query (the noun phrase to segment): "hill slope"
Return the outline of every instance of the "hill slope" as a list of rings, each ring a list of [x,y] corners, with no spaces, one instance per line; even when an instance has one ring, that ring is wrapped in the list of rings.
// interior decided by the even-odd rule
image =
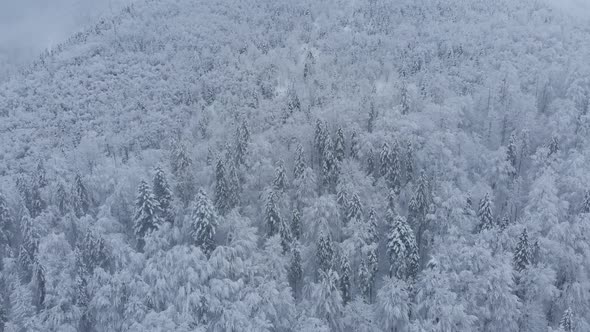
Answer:
[[[590,329],[590,201],[588,167],[590,76],[590,26],[536,1],[357,1],[207,1],[165,0],[137,4],[77,35],[0,87],[0,208],[1,306],[5,330],[157,331],[166,330],[298,331],[343,330],[376,331],[531,331],[550,330],[582,331]]]

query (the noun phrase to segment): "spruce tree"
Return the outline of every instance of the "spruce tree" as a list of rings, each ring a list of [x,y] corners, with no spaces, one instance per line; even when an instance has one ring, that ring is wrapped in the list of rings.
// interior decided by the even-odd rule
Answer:
[[[553,135],[548,145],[549,152],[549,156],[551,156],[555,154],[559,151],[559,141],[557,137],[557,136]]]
[[[174,214],[172,208],[172,193],[168,184],[164,170],[160,167],[156,167],[153,182],[153,191],[155,199],[157,200],[160,208],[160,217],[163,221],[173,223],[174,221]]]
[[[407,115],[410,111],[410,107],[408,97],[408,91],[406,82],[405,81],[402,83],[401,90],[401,112],[403,115]]]
[[[506,158],[510,166],[509,174],[512,178],[516,176],[517,164],[517,156],[516,137],[514,133],[510,136],[507,150],[507,154]]]
[[[60,182],[57,189],[56,194],[56,201],[57,207],[59,211],[62,216],[66,214],[69,210],[70,204],[68,195],[64,184]]]
[[[355,220],[357,221],[361,221],[362,217],[362,210],[363,210],[361,202],[359,197],[357,193],[354,193],[351,198],[347,205],[346,216],[346,221],[347,223]]]
[[[374,158],[373,154],[375,153],[373,151],[372,148],[369,152],[367,159],[367,175],[372,176],[374,176],[376,170]]]
[[[351,299],[351,269],[349,261],[347,257],[342,257],[340,268],[340,289],[342,296],[343,304],[346,305]]]
[[[248,126],[247,120],[245,120],[237,127],[235,137],[236,145],[234,159],[235,163],[239,165],[245,165],[246,161],[246,157],[248,153],[248,149],[250,138],[250,132]]]
[[[323,164],[323,158],[326,140],[328,136],[327,134],[327,130],[324,126],[324,124],[319,118],[316,122],[314,137],[314,147],[316,151],[318,158],[318,164],[321,168]]]
[[[401,188],[401,177],[402,173],[399,147],[397,142],[394,142],[393,146],[390,152],[389,160],[389,164],[387,165],[386,176],[386,181],[389,188],[394,190],[397,193],[399,193]]]
[[[273,189],[278,192],[283,193],[285,191],[287,184],[286,176],[286,172],[284,167],[284,163],[281,159],[277,164],[277,166],[275,170],[275,175],[273,181]]]
[[[384,143],[383,143],[379,157],[380,161],[380,165],[379,174],[380,176],[385,177],[387,176],[390,170],[392,162],[391,148],[387,142],[386,142]]]
[[[396,216],[390,226],[388,234],[386,246],[388,255],[390,260],[390,277],[395,276],[401,279],[408,280],[415,277],[418,267],[418,260],[419,260],[417,243],[412,230],[404,218],[400,216]]]
[[[215,248],[214,236],[215,236],[217,225],[217,214],[213,204],[202,189],[200,189],[197,194],[194,203],[191,214],[190,234],[193,239],[196,246],[200,247],[203,252],[208,256]]]
[[[350,157],[354,160],[358,160],[359,158],[360,148],[360,144],[358,140],[358,135],[356,131],[353,131],[351,135],[350,142]]]
[[[371,102],[369,108],[369,115],[367,125],[367,131],[370,133],[372,133],[374,129],[376,120],[377,120],[378,114],[378,113],[376,110],[373,102]]]
[[[188,154],[184,145],[180,142],[175,142],[171,157],[171,170],[173,174],[177,177],[179,177],[185,173],[189,169],[192,164],[192,161]]]
[[[43,267],[36,258],[33,264],[33,305],[37,308],[37,312],[39,312],[43,309],[46,293],[46,288],[45,271]]]
[[[560,322],[560,327],[562,331],[567,332],[574,332],[575,328],[574,323],[574,319],[573,312],[571,308],[572,307],[568,307],[563,314],[561,319]]]
[[[332,241],[329,235],[324,235],[323,230],[319,236],[316,254],[318,271],[328,272],[333,266],[334,250],[333,246]]]
[[[283,253],[285,253],[289,250],[293,240],[293,237],[290,223],[286,220],[282,218],[280,219],[279,230],[279,235],[281,239],[281,245],[283,249]]]
[[[367,244],[378,243],[379,239],[379,237],[377,227],[377,217],[376,212],[374,208],[370,208],[369,214],[367,222],[368,223],[367,227],[367,231],[365,236],[365,240]]]
[[[215,170],[215,185],[214,204],[217,209],[221,215],[225,215],[229,211],[230,207],[230,190],[225,167],[223,160],[220,158],[217,162]]]
[[[138,244],[138,250],[142,251],[145,243],[144,239],[146,234],[158,228],[161,222],[160,215],[161,215],[158,201],[155,198],[147,182],[142,180],[138,188],[138,192],[135,204],[134,227],[134,231]]]
[[[582,205],[582,210],[581,208],[582,213],[590,213],[590,190],[586,190],[584,195],[584,199]]]
[[[90,200],[87,189],[83,182],[80,174],[78,173],[75,178],[74,187],[74,195],[75,201],[76,215],[79,217],[86,215],[89,211],[90,205]]]
[[[336,184],[338,180],[339,167],[336,159],[333,152],[333,146],[331,138],[327,137],[324,148],[323,152],[322,163],[322,177],[324,186],[329,190],[327,191],[332,191]]]
[[[531,261],[531,254],[528,239],[528,235],[525,227],[519,237],[519,240],[515,249],[513,260],[514,269],[519,272],[520,272],[527,268]]]
[[[338,128],[337,130],[336,137],[334,144],[334,153],[335,157],[338,162],[342,162],[344,159],[346,154],[345,149],[345,145],[344,136],[342,128]]]
[[[301,236],[301,227],[302,229],[301,222],[301,215],[299,211],[299,209],[295,208],[293,210],[291,224],[291,231],[293,239],[298,240],[300,240]]]
[[[266,195],[265,206],[264,214],[265,222],[268,228],[268,236],[270,237],[278,233],[280,229],[279,228],[282,222],[281,219],[280,212],[277,205],[278,197],[277,193],[273,190],[269,190]]]
[[[373,299],[374,290],[375,286],[375,282],[378,270],[378,263],[377,250],[376,246],[368,246],[367,256],[362,258],[359,268],[359,273],[360,287],[364,298],[367,303],[371,303]]]
[[[411,141],[408,141],[407,144],[404,162],[405,168],[406,183],[407,182],[409,182],[413,180],[414,176],[414,149],[412,144]]]
[[[492,209],[491,202],[488,192],[480,202],[478,210],[478,215],[480,222],[479,226],[480,230],[492,229],[495,226],[492,214]]]
[[[302,285],[303,277],[303,273],[302,262],[300,246],[297,240],[291,248],[291,256],[288,273],[288,277],[290,285],[293,291],[294,298],[297,299],[299,298],[300,290]]]
[[[0,192],[0,255],[1,257],[4,250],[8,249],[10,236],[10,230],[12,226],[12,221],[7,201],[5,196]]]
[[[307,166],[303,146],[300,144],[298,144],[296,150],[296,157],[293,170],[293,175],[294,179],[300,179],[302,176]]]

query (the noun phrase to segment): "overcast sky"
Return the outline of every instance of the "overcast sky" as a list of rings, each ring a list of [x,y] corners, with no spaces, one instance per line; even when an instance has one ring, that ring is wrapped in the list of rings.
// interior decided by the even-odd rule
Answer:
[[[7,72],[13,69],[18,65],[29,62],[45,49],[59,43],[91,22],[95,22],[97,18],[118,11],[124,5],[137,0],[0,0],[0,82]],[[546,0],[560,8],[579,16],[590,18],[590,0]]]

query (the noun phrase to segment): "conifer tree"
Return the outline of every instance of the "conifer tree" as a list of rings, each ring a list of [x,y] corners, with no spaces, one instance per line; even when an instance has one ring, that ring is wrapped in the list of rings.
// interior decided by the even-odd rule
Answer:
[[[527,268],[531,261],[531,254],[528,239],[528,235],[525,227],[519,237],[519,241],[518,242],[515,250],[513,259],[514,269],[519,272],[520,272]]]
[[[344,159],[346,154],[345,149],[345,145],[344,136],[342,128],[338,128],[337,130],[336,137],[334,144],[334,153],[335,157],[338,162],[342,162]]]
[[[402,173],[399,147],[397,142],[394,142],[393,146],[390,152],[389,163],[386,168],[386,181],[389,188],[394,190],[394,192],[399,193],[401,186],[401,177]]]
[[[508,162],[511,167],[509,171],[509,175],[513,177],[516,176],[517,166],[517,156],[516,137],[514,133],[510,135],[507,151],[507,155],[506,157]]]
[[[396,216],[390,226],[386,243],[387,251],[390,261],[390,276],[395,276],[401,279],[407,280],[415,277],[418,267],[418,250],[413,231],[404,218],[400,216]]]
[[[408,97],[408,91],[406,82],[405,81],[402,83],[401,92],[401,112],[403,115],[407,115],[410,111],[410,107]]]
[[[46,173],[47,173],[44,165],[42,160],[40,160],[37,166],[36,174],[36,184],[39,188],[43,188],[47,186],[48,182]]]
[[[342,296],[343,304],[346,305],[351,299],[351,269],[349,261],[347,257],[342,257],[340,268],[341,273],[340,274],[340,289]]]
[[[391,148],[387,142],[386,142],[384,143],[383,143],[379,157],[380,161],[380,167],[379,172],[380,176],[385,177],[387,176],[390,170],[392,162]]]
[[[571,308],[572,307],[568,307],[563,314],[561,319],[560,322],[560,328],[565,332],[574,332],[574,321],[573,312]]]
[[[216,232],[217,224],[217,214],[213,205],[213,204],[202,189],[200,189],[197,194],[192,210],[191,217],[190,232],[196,246],[199,246],[204,254],[209,255],[215,247],[214,237]]]
[[[303,78],[305,79],[309,79],[314,73],[315,59],[311,51],[309,51],[306,57],[306,58],[304,66]]]
[[[69,208],[69,200],[67,192],[63,183],[60,182],[57,189],[56,194],[56,201],[57,207],[59,211],[62,216],[66,214],[68,212]]]
[[[336,200],[339,206],[345,211],[349,203],[348,194],[346,186],[340,186],[340,187],[336,194]]]
[[[171,170],[173,174],[177,177],[179,177],[189,169],[192,164],[192,161],[188,154],[184,145],[180,142],[175,142],[171,157]]]
[[[404,163],[405,167],[405,170],[406,182],[409,182],[413,180],[414,176],[414,149],[412,144],[411,141],[408,141],[407,144]]]
[[[369,115],[367,125],[367,131],[370,133],[372,133],[374,129],[375,125],[375,121],[376,121],[378,116],[378,112],[376,110],[373,102],[371,102],[369,107]]]
[[[138,192],[135,204],[134,226],[134,230],[138,244],[138,250],[142,251],[145,243],[144,238],[146,234],[158,228],[161,222],[160,215],[161,215],[158,201],[155,198],[147,182],[142,180],[138,188]]]
[[[358,139],[358,135],[356,131],[353,131],[351,135],[350,142],[350,157],[354,160],[359,160],[360,146]]]
[[[327,129],[322,121],[318,119],[316,123],[314,135],[314,145],[318,158],[318,164],[321,168],[323,164],[323,158],[326,141],[328,136]]]
[[[279,228],[282,222],[279,210],[277,205],[278,197],[277,193],[273,190],[269,190],[266,195],[265,208],[264,214],[265,222],[268,228],[268,236],[271,237],[279,232]]]
[[[374,208],[370,208],[369,214],[367,222],[368,223],[367,232],[365,236],[365,240],[367,244],[378,243],[379,239],[379,237],[377,227],[377,217],[376,212]]]
[[[33,305],[37,308],[37,312],[41,311],[44,305],[45,298],[46,294],[46,288],[45,271],[43,267],[36,258],[33,265]]]
[[[367,159],[367,175],[372,176],[374,176],[376,170],[375,163],[373,155],[374,154],[372,148],[369,152]]]
[[[163,169],[160,167],[156,167],[153,182],[153,191],[155,199],[157,200],[160,208],[160,217],[163,221],[173,223],[174,221],[174,214],[172,208],[172,194]]]
[[[303,146],[300,144],[298,144],[296,150],[296,157],[294,165],[293,174],[294,179],[300,179],[304,172],[307,166]]]
[[[299,298],[300,290],[302,285],[303,277],[303,273],[302,262],[300,246],[297,240],[291,248],[291,256],[288,273],[288,277],[290,285],[293,291],[294,298],[297,299]]]
[[[559,151],[559,141],[557,137],[557,136],[553,135],[548,145],[549,152],[549,156],[551,156],[555,154]]]
[[[171,155],[171,171],[176,179],[176,185],[174,189],[178,197],[185,207],[189,204],[194,196],[195,192],[194,177],[191,169],[192,165],[192,161],[184,145],[180,142],[176,142]]]
[[[324,186],[330,191],[332,191],[336,184],[338,180],[338,175],[339,169],[337,161],[333,153],[333,146],[331,138],[327,136],[325,143],[322,160],[322,177]]]
[[[282,218],[280,219],[279,230],[279,235],[281,239],[281,245],[283,249],[283,253],[284,253],[288,252],[290,247],[293,240],[293,234],[292,236],[291,226],[288,221]]]
[[[488,192],[480,202],[478,210],[478,215],[480,222],[479,228],[482,230],[491,229],[495,227],[493,218],[492,213],[491,201]]]
[[[590,213],[590,190],[586,190],[584,195],[584,199],[582,205],[582,213]]]
[[[376,277],[378,269],[378,263],[377,250],[376,246],[367,246],[368,249],[367,256],[362,258],[359,268],[359,275],[360,287],[362,294],[364,298],[367,303],[371,303],[373,299],[374,290]]]
[[[228,178],[227,181],[229,189],[228,201],[228,205],[229,209],[233,209],[240,204],[240,199],[242,191],[241,182],[237,172],[236,164],[232,163],[229,166]]]
[[[346,223],[350,222],[354,220],[359,221],[361,221],[362,217],[362,205],[359,197],[357,193],[354,193],[351,198],[347,205],[346,216]]]
[[[75,201],[76,215],[79,217],[86,215],[89,211],[90,203],[90,199],[86,188],[83,182],[80,174],[78,173],[75,178],[74,186],[74,195]]]
[[[9,245],[10,234],[10,230],[12,226],[12,221],[7,201],[5,196],[0,192],[0,256],[2,256],[3,251],[7,249]]]
[[[300,240],[301,236],[301,215],[299,211],[300,210],[296,208],[294,209],[293,209],[291,225],[291,231],[293,239],[298,240]]]
[[[412,225],[415,231],[416,242],[418,247],[419,255],[421,258],[424,250],[423,235],[428,225],[427,215],[430,210],[430,205],[432,201],[432,197],[427,178],[423,171],[417,183],[417,187],[409,203],[409,221]]]
[[[319,236],[316,255],[318,267],[318,271],[322,271],[326,272],[333,268],[334,249],[333,246],[332,241],[329,235],[324,235],[323,230]]]
[[[250,133],[247,120],[245,120],[237,127],[235,136],[236,144],[235,158],[234,160],[236,164],[241,165],[245,165],[246,161],[246,157],[248,153],[248,149],[250,138]]]
[[[284,167],[284,163],[281,159],[277,164],[277,166],[275,170],[275,176],[273,180],[273,189],[278,192],[283,193],[285,191],[287,184],[286,176],[286,172]]]
[[[223,161],[220,157],[217,162],[215,172],[215,189],[214,202],[215,206],[221,215],[225,215],[229,211],[230,207],[230,190],[227,177],[225,166]]]

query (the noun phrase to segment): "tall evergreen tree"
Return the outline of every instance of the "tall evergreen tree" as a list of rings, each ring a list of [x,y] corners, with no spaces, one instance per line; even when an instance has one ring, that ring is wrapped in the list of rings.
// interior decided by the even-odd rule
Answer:
[[[528,235],[525,227],[519,237],[519,241],[518,242],[515,250],[513,259],[514,269],[519,272],[520,272],[527,268],[531,261],[531,255],[530,248],[528,240]]]
[[[478,215],[480,222],[479,226],[480,230],[492,229],[495,225],[494,220],[492,215],[492,211],[491,200],[488,193],[484,197],[480,202],[478,210]]]
[[[43,309],[45,300],[46,292],[46,286],[45,271],[43,267],[36,258],[33,265],[33,305],[37,308],[37,312],[39,312]]]
[[[10,231],[12,227],[12,220],[9,209],[7,200],[5,196],[0,192],[0,260],[2,255],[8,248],[9,244],[9,240],[11,236]]]
[[[342,296],[343,304],[346,305],[351,299],[351,269],[350,264],[348,259],[345,255],[341,260],[340,269],[340,289]]]
[[[374,244],[373,246],[367,246],[367,256],[362,258],[359,268],[359,275],[360,287],[362,294],[368,304],[373,301],[375,286],[375,282],[378,270],[378,263],[377,248]]]
[[[86,215],[89,211],[90,205],[90,199],[85,185],[79,172],[75,177],[74,186],[74,194],[76,215],[79,217]]]
[[[380,161],[380,165],[379,174],[380,176],[385,177],[387,176],[390,170],[392,163],[392,156],[391,149],[388,143],[386,142],[384,143],[383,143],[379,157]]]
[[[506,158],[510,166],[509,175],[513,177],[516,176],[517,166],[517,156],[516,137],[514,133],[510,136],[507,150],[507,154]]]
[[[245,120],[237,127],[235,137],[236,145],[235,150],[234,161],[239,165],[245,165],[246,161],[246,157],[248,153],[248,150],[250,138],[250,133],[248,124],[247,120]]]
[[[221,215],[225,215],[231,207],[230,200],[230,190],[225,167],[223,160],[220,158],[217,162],[215,170],[215,189],[214,202],[215,206]]]
[[[327,129],[322,121],[318,119],[316,123],[314,135],[314,147],[318,157],[318,164],[321,168],[323,164],[323,158],[326,141],[327,137],[328,139]]]
[[[342,128],[338,128],[336,134],[336,138],[334,144],[334,153],[335,157],[338,162],[342,162],[344,160],[346,153],[344,136]]]
[[[367,175],[372,176],[374,176],[376,171],[376,168],[374,158],[374,154],[372,148],[369,152],[367,159]]]
[[[331,138],[327,136],[325,143],[322,160],[322,177],[324,186],[330,191],[333,190],[338,180],[339,167],[336,159],[333,152],[333,144]]]
[[[432,196],[427,177],[423,171],[417,183],[417,187],[409,203],[409,220],[415,231],[416,242],[418,247],[419,256],[424,257],[423,252],[424,254],[425,245],[423,239],[423,235],[427,228],[429,223],[427,217],[430,210],[430,205],[432,201]]]
[[[217,219],[217,214],[213,204],[202,189],[200,188],[195,199],[191,214],[190,233],[194,241],[195,245],[199,246],[204,253],[208,256],[215,248],[214,238],[218,222]]]
[[[163,221],[173,223],[174,221],[174,213],[172,209],[172,193],[168,184],[164,170],[160,167],[156,167],[153,182],[153,189],[154,197],[158,202],[160,209],[161,216],[160,217]]]
[[[277,193],[273,190],[269,190],[266,195],[265,200],[265,209],[264,214],[265,222],[268,228],[268,233],[269,237],[270,237],[276,234],[280,231],[280,226],[282,222],[279,209],[277,205],[278,197]]]
[[[567,332],[575,332],[574,319],[572,308],[568,307],[563,314],[559,325],[562,331]]]
[[[401,112],[403,115],[407,115],[410,111],[410,107],[408,95],[408,89],[405,80],[402,84],[401,89]]]
[[[56,194],[56,201],[57,207],[59,211],[62,216],[66,214],[69,210],[70,206],[69,198],[64,184],[60,182],[57,189]]]
[[[288,277],[290,285],[293,291],[294,298],[298,300],[303,280],[303,273],[302,262],[300,246],[297,240],[295,242],[291,249],[291,257],[289,266]]]
[[[407,182],[409,182],[413,180],[414,176],[414,149],[412,144],[411,141],[408,141],[407,144],[404,162],[405,168],[406,183]]]
[[[362,204],[359,197],[357,193],[354,193],[349,201],[347,205],[346,214],[346,221],[347,223],[355,220],[357,221],[361,221],[362,217],[362,211],[363,209]]]
[[[161,222],[160,215],[161,215],[158,201],[155,198],[147,182],[142,180],[138,188],[138,192],[135,204],[134,226],[134,230],[138,244],[138,250],[142,251],[145,244],[144,238],[146,234],[158,228]]]
[[[283,253],[284,253],[288,252],[292,243],[293,239],[293,237],[290,223],[285,219],[284,218],[280,218],[279,231],[279,235],[281,239],[281,245],[283,249]]]
[[[178,197],[185,207],[189,204],[194,196],[195,192],[194,176],[192,170],[192,161],[184,145],[180,142],[176,142],[171,154],[171,171],[176,179],[176,185],[174,189],[177,194],[176,197]]]
[[[582,205],[582,210],[581,208],[582,213],[590,213],[590,190],[586,190],[584,195],[584,199]]]
[[[356,131],[353,131],[350,138],[350,157],[355,160],[359,159],[360,148],[360,144],[358,140],[358,135]]]
[[[559,141],[557,137],[557,136],[553,135],[548,145],[549,152],[549,156],[555,155],[559,150]]]
[[[399,193],[401,188],[401,177],[402,173],[399,147],[397,142],[394,142],[393,146],[390,152],[389,159],[389,163],[386,167],[386,180],[387,184],[390,189],[394,190],[394,192]]]
[[[390,226],[388,234],[386,246],[387,246],[387,251],[390,261],[390,276],[395,276],[401,279],[408,280],[415,277],[418,267],[418,260],[419,260],[417,243],[411,228],[403,217],[397,215]]]
[[[377,119],[378,115],[378,113],[376,110],[373,102],[371,102],[369,108],[369,115],[367,125],[367,131],[370,133],[372,133],[375,127],[375,123]]]
[[[277,164],[277,166],[275,170],[275,176],[273,180],[273,187],[275,191],[282,193],[286,190],[287,185],[286,172],[284,167],[284,163],[281,159]]]
[[[333,268],[334,249],[333,246],[332,241],[329,235],[324,235],[323,230],[319,236],[316,254],[317,261],[318,271],[322,271],[326,272]]]
[[[293,209],[291,225],[291,232],[294,240],[300,240],[301,236],[301,215],[299,211],[300,210],[296,208],[294,209]]]
[[[376,212],[374,208],[370,208],[369,214],[367,222],[368,223],[367,227],[367,231],[365,236],[365,240],[367,244],[378,243],[379,239],[379,236],[377,228],[377,222],[378,224]]]
[[[296,150],[296,158],[295,160],[293,173],[294,179],[300,179],[302,176],[307,166],[303,146],[300,144],[298,144]]]

